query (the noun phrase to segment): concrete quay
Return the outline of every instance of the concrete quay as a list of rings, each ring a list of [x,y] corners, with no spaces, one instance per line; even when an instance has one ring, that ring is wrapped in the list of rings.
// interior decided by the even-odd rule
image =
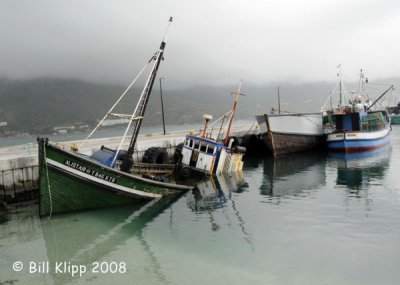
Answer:
[[[38,151],[37,144],[27,144],[0,148],[0,200],[10,203],[30,200],[34,199],[37,194],[38,184]],[[191,131],[197,133],[201,130],[183,130],[179,131],[169,132],[165,134],[159,133],[144,134],[139,135],[135,151],[133,157],[135,161],[141,161],[143,155],[146,150],[151,147],[162,147],[166,148],[170,156],[172,156],[177,145],[183,142],[186,134]],[[79,148],[79,152],[89,154],[98,149],[103,145],[109,148],[117,148],[121,140],[121,137],[111,137],[107,138],[89,139],[83,146]],[[241,143],[245,137],[254,136],[259,135],[258,125],[254,124],[250,124],[232,127],[231,136],[237,137]],[[68,141],[58,143],[67,149],[69,149],[72,143],[80,143],[80,141]],[[215,128],[207,130],[212,136],[216,136],[219,130]],[[128,137],[121,148],[126,150],[130,142]]]

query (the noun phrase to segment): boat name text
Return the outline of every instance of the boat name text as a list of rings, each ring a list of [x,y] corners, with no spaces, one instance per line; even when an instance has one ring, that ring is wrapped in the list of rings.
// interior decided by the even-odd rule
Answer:
[[[92,176],[105,181],[113,183],[116,183],[116,178],[100,173],[95,170],[89,168],[85,166],[78,164],[80,163],[73,162],[69,160],[65,160],[64,164],[72,168],[81,172]]]

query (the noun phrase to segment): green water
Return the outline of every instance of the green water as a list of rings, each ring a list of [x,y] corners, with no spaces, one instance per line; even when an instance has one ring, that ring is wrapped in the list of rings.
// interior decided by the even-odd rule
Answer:
[[[175,201],[162,201],[135,207],[131,206],[57,216],[41,219],[37,217],[37,205],[32,203],[13,207],[0,215],[0,284],[256,284],[363,284],[400,284],[400,190],[398,177],[400,168],[400,128],[394,125],[391,140],[391,148],[363,157],[335,157],[313,152],[273,159],[264,157],[246,157],[244,173],[244,181],[240,182],[240,176],[199,183],[199,190],[186,193]],[[54,263],[63,261],[86,267],[87,271],[80,277],[54,271]],[[50,264],[50,273],[29,273],[29,262]],[[105,273],[91,273],[95,262],[103,263]],[[15,261],[21,261],[24,266],[21,271],[15,272],[12,267]],[[110,268],[118,271],[111,274]]]

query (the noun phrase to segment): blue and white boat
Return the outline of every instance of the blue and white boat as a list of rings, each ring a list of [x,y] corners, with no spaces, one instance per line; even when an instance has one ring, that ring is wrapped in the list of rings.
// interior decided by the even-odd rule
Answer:
[[[336,128],[333,133],[327,135],[327,146],[329,151],[346,153],[368,151],[385,147],[390,144],[390,130],[391,132],[389,116],[386,111],[382,110],[383,111],[363,112],[352,112],[341,114],[334,114],[333,117],[336,123]]]
[[[207,126],[212,117],[211,115],[206,114],[202,117],[205,119],[205,125],[202,134],[193,134],[193,133],[186,135],[185,140],[179,154],[180,168],[180,175],[186,178],[197,172],[198,173],[209,175],[238,172],[242,171],[243,165],[243,156],[246,151],[246,148],[235,145],[235,140],[229,136],[234,114],[235,114],[239,95],[243,95],[240,91],[240,84],[237,92],[232,92],[236,96],[233,107],[229,112],[230,116],[225,134],[222,138],[221,133],[218,133],[217,137],[213,137],[211,133],[207,133]],[[220,132],[221,132],[224,120],[222,122]]]
[[[333,112],[331,120],[334,124],[333,132],[327,135],[327,145],[328,151],[345,153],[369,151],[385,147],[390,144],[390,118],[386,110],[372,110],[372,108],[387,92],[393,89],[393,85],[379,96],[371,105],[368,98],[363,93],[363,82],[364,76],[361,69],[360,82],[360,94],[350,101],[350,105],[345,106],[341,106]],[[368,82],[366,78],[366,83]]]

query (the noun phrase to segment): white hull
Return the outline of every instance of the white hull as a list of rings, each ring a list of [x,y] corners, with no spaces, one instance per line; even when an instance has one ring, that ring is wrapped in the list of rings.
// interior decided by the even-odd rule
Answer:
[[[292,134],[301,135],[324,135],[323,126],[323,113],[294,113],[292,114],[265,115],[266,121],[266,125],[267,131],[274,133]]]

